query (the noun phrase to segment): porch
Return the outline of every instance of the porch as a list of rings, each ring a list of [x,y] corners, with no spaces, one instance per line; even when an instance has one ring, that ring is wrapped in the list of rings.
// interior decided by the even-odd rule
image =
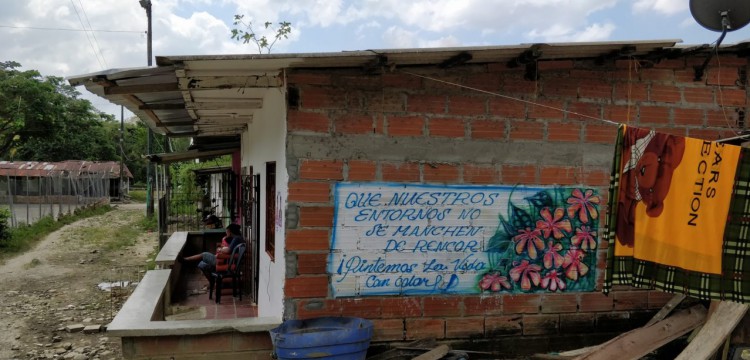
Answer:
[[[228,294],[222,297],[222,304],[216,304],[203,289],[209,282],[192,266],[178,262],[177,258],[185,251],[194,251],[197,245],[213,241],[213,234],[200,232],[176,232],[171,235],[156,257],[157,269],[148,271],[140,283],[113,320],[107,327],[107,332],[112,336],[121,337],[123,356],[127,359],[168,359],[178,357],[182,359],[202,359],[225,355],[233,357],[241,356],[252,359],[270,359],[272,346],[268,331],[283,321],[278,317],[258,317],[258,309],[250,296],[244,296],[242,301]]]

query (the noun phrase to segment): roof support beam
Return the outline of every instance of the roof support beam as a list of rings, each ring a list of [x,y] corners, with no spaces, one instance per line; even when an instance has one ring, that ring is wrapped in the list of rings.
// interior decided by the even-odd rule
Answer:
[[[119,86],[105,86],[104,91],[105,95],[121,95],[126,94],[149,93],[171,91],[179,91],[178,84],[176,83],[148,84],[131,85]]]

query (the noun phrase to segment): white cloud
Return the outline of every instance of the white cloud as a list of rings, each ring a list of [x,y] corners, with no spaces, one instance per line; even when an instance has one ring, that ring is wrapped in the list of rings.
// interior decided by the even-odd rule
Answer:
[[[417,41],[415,33],[396,26],[392,26],[387,29],[383,34],[383,40],[387,47],[392,48],[412,48],[416,46]]]
[[[551,26],[543,31],[541,31],[534,29],[528,33],[528,38],[540,38],[548,42],[586,42],[603,41],[607,39],[615,29],[615,25],[611,23],[607,23],[603,24],[593,24],[579,31],[575,31],[575,29],[558,25]]]
[[[651,11],[655,11],[664,14],[671,15],[688,9],[688,1],[684,0],[637,0],[633,5],[633,10],[637,13]]]

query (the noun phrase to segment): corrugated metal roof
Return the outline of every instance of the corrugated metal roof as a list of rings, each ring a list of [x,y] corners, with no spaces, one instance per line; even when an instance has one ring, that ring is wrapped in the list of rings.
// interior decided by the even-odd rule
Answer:
[[[449,66],[453,63],[479,64],[484,63],[506,63],[531,55],[537,61],[572,59],[599,59],[612,60],[628,58],[658,59],[699,52],[707,53],[712,50],[708,45],[676,47],[680,40],[654,40],[650,41],[625,41],[609,42],[530,44],[501,46],[405,49],[382,49],[325,53],[158,56],[156,68],[112,70],[68,78],[72,85],[85,85],[88,90],[132,111],[158,133],[173,136],[189,136],[198,137],[235,135],[243,133],[258,110],[262,108],[265,92],[283,86],[283,70],[299,68],[399,68],[423,65]],[[721,46],[723,52],[746,52],[749,43]]]
[[[0,176],[39,177],[49,177],[68,176],[75,177],[83,175],[94,174],[102,175],[111,178],[119,178],[120,174],[120,164],[114,161],[106,162],[97,162],[87,161],[70,160],[61,162],[47,162],[25,161],[14,162],[12,161],[0,161]],[[127,166],[124,166],[124,175],[129,178],[133,177]]]

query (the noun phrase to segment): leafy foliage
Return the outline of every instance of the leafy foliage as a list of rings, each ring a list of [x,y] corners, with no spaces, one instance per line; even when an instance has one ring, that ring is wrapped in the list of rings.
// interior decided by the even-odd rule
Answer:
[[[279,22],[276,26],[271,22],[265,22],[263,27],[267,30],[270,30],[275,33],[271,41],[264,35],[260,35],[254,30],[252,21],[245,22],[244,15],[234,15],[234,20],[233,25],[241,27],[231,29],[231,38],[246,44],[251,42],[256,45],[259,53],[270,53],[276,42],[282,38],[287,39],[289,34],[291,33],[291,23],[286,21]]]

